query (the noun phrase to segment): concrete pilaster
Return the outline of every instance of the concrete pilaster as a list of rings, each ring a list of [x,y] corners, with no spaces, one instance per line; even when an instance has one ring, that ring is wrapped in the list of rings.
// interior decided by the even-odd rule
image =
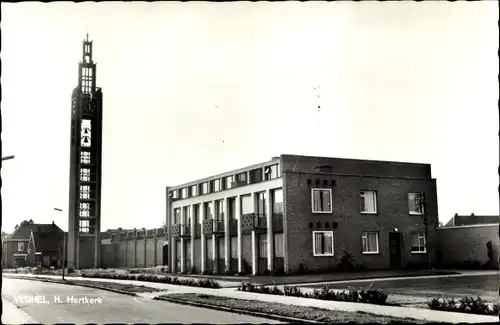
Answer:
[[[194,254],[195,250],[195,230],[196,226],[195,221],[195,207],[196,206],[192,205],[188,208],[190,209],[191,223],[191,231],[190,235],[191,241],[190,249],[191,261],[191,269],[193,269],[195,264],[195,258]]]
[[[266,204],[267,226],[267,250],[268,260],[267,262],[269,271],[273,271],[273,251],[274,253],[273,246],[274,242],[273,240],[272,217],[272,208],[270,192],[271,192],[268,188],[266,191]]]
[[[224,200],[224,239],[225,267],[225,271],[229,271],[230,267],[230,238],[229,233],[230,235],[229,214],[229,201],[227,197]]]
[[[236,209],[237,226],[237,245],[238,265],[238,272],[242,272],[242,241],[241,220],[241,196],[237,196],[236,201]]]
[[[206,211],[206,207],[204,203],[202,202],[200,206],[201,214],[200,218],[201,220],[202,227],[201,232],[201,273],[205,272],[206,260],[206,239],[203,230],[203,223],[205,219]]]

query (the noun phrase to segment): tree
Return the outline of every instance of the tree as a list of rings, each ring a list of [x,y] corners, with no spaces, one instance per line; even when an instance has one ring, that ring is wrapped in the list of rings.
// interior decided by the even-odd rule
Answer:
[[[2,243],[9,235],[10,237],[10,234],[4,231],[1,231],[1,237]]]
[[[16,231],[19,227],[26,225],[24,224],[34,224],[34,221],[31,219],[27,220],[22,221],[20,225],[16,225],[15,228]]]

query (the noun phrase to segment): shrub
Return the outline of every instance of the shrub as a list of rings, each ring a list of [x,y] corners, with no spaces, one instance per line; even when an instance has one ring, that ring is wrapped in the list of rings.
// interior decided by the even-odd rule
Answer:
[[[308,273],[307,266],[305,264],[301,263],[300,263],[296,272],[297,275],[303,275]]]
[[[253,292],[255,289],[254,285],[250,282],[242,282],[238,288],[238,291],[242,291]]]
[[[453,298],[443,299],[434,298],[428,302],[429,308],[435,310],[450,311],[466,313],[488,315],[498,315],[500,311],[500,305],[498,302],[492,305],[491,305],[484,301],[479,297],[462,297],[458,302]]]
[[[337,266],[338,268],[339,269],[343,271],[352,271],[356,269],[356,268],[353,263],[353,259],[352,255],[348,252],[347,251],[343,251],[343,255],[341,256],[340,261]]]

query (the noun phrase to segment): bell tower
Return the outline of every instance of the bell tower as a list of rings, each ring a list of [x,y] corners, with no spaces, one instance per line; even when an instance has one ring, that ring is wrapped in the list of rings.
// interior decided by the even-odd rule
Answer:
[[[92,58],[93,41],[89,41],[88,34],[83,43],[83,49],[82,60],[79,64],[78,77],[78,86],[72,91],[71,106],[72,111],[71,118],[70,173],[69,196],[69,213],[67,251],[67,266],[75,269],[98,268],[100,263],[101,186],[102,118],[102,90],[96,87],[96,65]]]

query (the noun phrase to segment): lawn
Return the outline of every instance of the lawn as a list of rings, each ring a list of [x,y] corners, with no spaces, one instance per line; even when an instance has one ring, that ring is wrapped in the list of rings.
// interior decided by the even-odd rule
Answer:
[[[361,312],[356,312],[334,311],[324,309],[267,302],[251,300],[244,300],[211,295],[199,294],[170,294],[163,297],[190,302],[201,303],[214,306],[230,308],[254,312],[264,313],[322,322],[331,324],[338,323],[352,322],[361,323],[384,323],[384,324],[396,322],[424,324],[428,322],[406,318],[400,318],[377,315]]]

